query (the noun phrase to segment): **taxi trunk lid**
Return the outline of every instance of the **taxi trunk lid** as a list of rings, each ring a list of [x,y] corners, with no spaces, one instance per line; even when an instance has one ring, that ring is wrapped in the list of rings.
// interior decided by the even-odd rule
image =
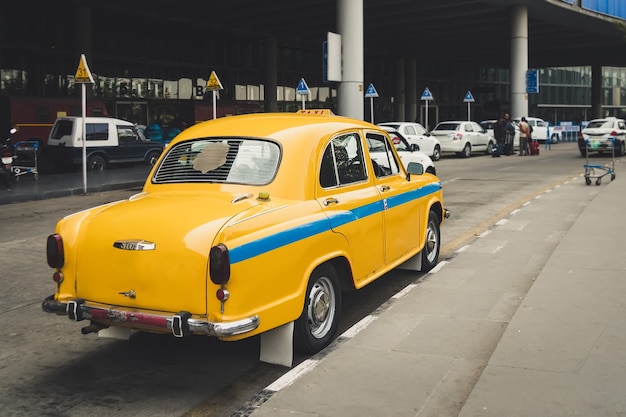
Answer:
[[[114,205],[93,215],[81,228],[76,265],[76,285],[77,297],[90,301],[109,305],[170,312],[187,311],[193,314],[207,314],[208,254],[216,235],[229,218],[250,206],[245,204],[233,204],[229,201],[215,199],[172,195],[168,196],[147,196]]]

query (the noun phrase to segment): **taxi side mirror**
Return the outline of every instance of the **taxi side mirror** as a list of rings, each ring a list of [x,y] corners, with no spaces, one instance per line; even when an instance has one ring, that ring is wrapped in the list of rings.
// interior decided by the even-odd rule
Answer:
[[[407,167],[407,171],[409,175],[422,175],[424,172],[424,168],[422,164],[420,163],[414,162],[410,162]]]

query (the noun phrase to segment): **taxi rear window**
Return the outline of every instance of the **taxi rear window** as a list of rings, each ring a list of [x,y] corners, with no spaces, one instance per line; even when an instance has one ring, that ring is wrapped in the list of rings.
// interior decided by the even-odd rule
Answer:
[[[189,182],[198,183],[236,183],[252,185],[264,185],[270,183],[276,174],[280,159],[280,147],[275,143],[267,140],[244,138],[205,138],[177,143],[170,148],[157,169],[153,178],[153,183],[185,183]]]

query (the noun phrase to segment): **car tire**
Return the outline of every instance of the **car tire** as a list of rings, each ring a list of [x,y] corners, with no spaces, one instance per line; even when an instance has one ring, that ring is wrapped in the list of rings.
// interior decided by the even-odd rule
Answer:
[[[469,158],[471,155],[471,145],[468,141],[468,143],[466,143],[463,149],[458,155],[461,157],[465,158]]]
[[[90,171],[98,172],[100,171],[104,171],[106,167],[106,161],[103,157],[98,155],[93,155],[95,156],[91,156],[88,160],[87,169]]]
[[[553,144],[557,144],[559,141],[559,136],[556,134],[552,134],[551,138],[550,139],[550,143]]]
[[[490,140],[488,143],[486,151],[486,154],[489,155],[493,154],[494,149],[494,145],[493,141]]]
[[[304,353],[314,353],[318,352],[330,344],[334,338],[337,330],[341,314],[342,302],[341,288],[339,284],[339,278],[336,270],[331,264],[324,264],[315,269],[311,275],[307,287],[303,309],[302,313],[295,323],[294,334],[295,347],[297,351]]]
[[[441,237],[440,232],[440,221],[439,217],[434,210],[430,210],[429,215],[424,246],[421,251],[422,261],[422,265],[421,272],[429,272],[438,262],[439,257]]]
[[[441,151],[440,146],[436,145],[433,151],[433,153],[431,159],[434,161],[438,161],[441,157]]]
[[[147,166],[154,166],[160,155],[160,153],[156,151],[152,151],[150,152],[149,152],[146,158],[145,162]]]

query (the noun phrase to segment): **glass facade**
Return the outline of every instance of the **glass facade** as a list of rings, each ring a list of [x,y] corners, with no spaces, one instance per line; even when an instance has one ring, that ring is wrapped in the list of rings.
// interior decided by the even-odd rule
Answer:
[[[217,94],[217,116],[264,111],[266,98],[267,40],[234,33],[208,33],[180,22],[169,22],[167,18],[140,20],[136,14],[125,16],[102,16],[90,26],[87,59],[96,83],[89,86],[89,99],[104,102],[109,115],[146,125],[155,120],[168,124],[192,124],[212,117],[212,93],[205,90],[208,77],[213,70],[217,73],[224,87]],[[75,37],[84,35],[76,26],[77,14],[57,11],[50,5],[42,7],[34,16],[3,14],[0,27],[0,97],[58,98],[76,100],[80,99],[80,90],[74,80],[80,54],[75,52]],[[429,88],[435,98],[429,111],[429,121],[463,119],[467,117],[468,106],[463,100],[467,92],[471,92],[476,101],[470,105],[473,120],[492,119],[510,109],[510,75],[507,69],[483,67],[476,68],[459,65],[441,65],[417,62],[415,84],[418,107],[423,108],[423,102],[419,100],[425,88]],[[529,114],[554,122],[589,119],[591,105],[591,67],[586,67],[540,68],[539,93],[529,95]],[[277,110],[294,111],[301,107],[301,97],[295,94],[300,78],[305,78],[311,91],[305,98],[307,108],[336,108],[337,84],[322,82],[322,49],[312,50],[281,45],[277,47],[275,58]],[[399,65],[405,65],[404,61],[392,61],[365,56],[364,84],[373,83],[381,96],[375,100],[375,121],[394,120],[398,96],[395,80]],[[602,71],[602,114],[626,116],[626,68],[604,67]],[[116,21],[116,30],[102,30],[103,22]],[[369,114],[369,100],[364,100],[365,115]],[[59,112],[50,111],[53,120]]]

